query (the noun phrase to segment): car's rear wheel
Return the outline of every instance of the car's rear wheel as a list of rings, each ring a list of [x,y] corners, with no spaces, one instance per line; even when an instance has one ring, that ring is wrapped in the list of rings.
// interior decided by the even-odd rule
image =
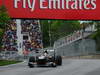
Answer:
[[[61,56],[57,56],[56,59],[56,64],[60,66],[62,65],[62,57]]]

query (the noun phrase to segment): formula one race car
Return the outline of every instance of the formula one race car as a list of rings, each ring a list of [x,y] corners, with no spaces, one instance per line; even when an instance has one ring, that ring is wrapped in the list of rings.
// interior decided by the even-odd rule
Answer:
[[[63,65],[62,64],[62,57],[61,56],[57,56],[54,54],[55,55],[50,55],[47,53],[43,53],[43,54],[36,56],[31,56],[29,59],[28,66],[31,68],[37,66],[49,66],[54,67]]]

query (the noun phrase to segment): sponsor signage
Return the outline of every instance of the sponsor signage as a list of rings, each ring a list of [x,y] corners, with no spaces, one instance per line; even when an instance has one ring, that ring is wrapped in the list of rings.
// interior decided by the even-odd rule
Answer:
[[[100,0],[0,0],[0,5],[4,4],[8,10],[8,12],[12,19],[13,18],[27,18],[42,19],[58,19],[73,20],[100,20]]]

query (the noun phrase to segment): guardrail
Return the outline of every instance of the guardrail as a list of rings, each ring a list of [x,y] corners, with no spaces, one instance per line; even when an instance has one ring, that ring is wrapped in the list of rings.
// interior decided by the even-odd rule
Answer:
[[[54,48],[57,52],[59,55],[66,56],[75,56],[86,55],[90,53],[95,53],[96,51],[96,44],[94,40],[90,39],[84,39],[96,31],[96,29],[91,29],[91,27],[87,27],[83,33],[83,30],[79,30],[75,32],[74,33],[59,39],[58,40],[54,42]]]
[[[0,60],[21,60],[21,62],[24,58],[24,56],[19,55],[17,51],[3,51],[1,52],[0,53]]]
[[[94,26],[95,25],[91,26],[90,26],[86,28],[85,27],[85,31],[81,30],[79,30],[75,32],[74,32],[71,34],[62,38],[61,38],[54,42],[54,48],[56,49],[64,46],[79,40],[86,37],[90,35],[97,30],[95,28]],[[93,27],[93,28],[92,29],[92,27]]]

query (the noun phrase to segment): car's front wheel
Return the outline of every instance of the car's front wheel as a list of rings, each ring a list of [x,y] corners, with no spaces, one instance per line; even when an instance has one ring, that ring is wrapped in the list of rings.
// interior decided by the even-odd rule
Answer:
[[[34,64],[31,64],[35,62],[35,57],[33,56],[29,58],[28,66],[31,68],[35,67],[34,66]]]
[[[33,68],[35,66],[32,64],[28,63],[29,68]]]

